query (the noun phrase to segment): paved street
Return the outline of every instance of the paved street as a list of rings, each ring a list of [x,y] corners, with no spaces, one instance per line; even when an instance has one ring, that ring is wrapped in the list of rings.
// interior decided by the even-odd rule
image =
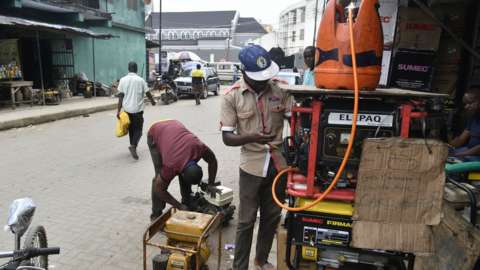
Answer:
[[[33,198],[38,206],[33,224],[41,224],[46,227],[50,246],[61,246],[61,255],[50,257],[55,269],[141,269],[141,241],[142,235],[149,221],[150,207],[150,187],[153,170],[144,135],[139,148],[140,161],[134,161],[128,154],[128,137],[117,139],[114,135],[115,116],[114,110],[90,115],[90,117],[79,117],[36,126],[0,132],[1,153],[0,158],[1,182],[3,186],[0,190],[0,220],[2,225],[6,222],[7,210],[11,201],[17,198],[28,196]],[[180,120],[214,150],[219,160],[218,178],[224,185],[235,188],[238,176],[238,149],[225,147],[221,140],[218,121],[220,102],[220,97],[211,96],[199,106],[194,106],[194,100],[186,99],[168,106],[146,107],[144,133],[148,129],[151,123],[161,118],[171,118]],[[0,231],[0,250],[13,248],[13,238],[9,233]],[[224,243],[233,243],[233,224],[227,230]],[[175,194],[179,194],[176,180],[172,186]],[[224,261],[231,259],[227,254]]]

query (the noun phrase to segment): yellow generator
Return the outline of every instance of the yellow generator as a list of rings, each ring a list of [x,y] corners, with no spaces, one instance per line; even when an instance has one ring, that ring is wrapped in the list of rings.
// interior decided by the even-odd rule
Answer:
[[[207,241],[209,237],[222,223],[222,214],[212,215],[195,212],[170,209],[170,210],[153,222],[144,234],[144,270],[148,269],[146,265],[147,257],[146,246],[160,247],[161,253],[153,257],[153,270],[193,270],[206,269],[206,263],[211,253]],[[159,238],[154,236],[160,233],[167,238],[161,243],[154,242]],[[219,261],[221,254],[221,230],[219,233],[218,241]]]
[[[346,202],[329,200],[325,200],[304,211],[294,213],[288,212],[286,254],[286,260],[287,264],[290,269],[301,269],[298,263],[308,261],[317,266],[313,269],[371,270],[381,269],[404,270],[400,263],[404,260],[414,259],[407,257],[400,253],[381,251],[373,251],[350,248],[350,242],[352,238],[352,217],[354,208],[352,202]],[[312,200],[301,198],[296,198],[295,207],[301,207],[311,203]],[[290,254],[294,254],[294,260],[291,259]],[[295,246],[295,250],[291,249]]]

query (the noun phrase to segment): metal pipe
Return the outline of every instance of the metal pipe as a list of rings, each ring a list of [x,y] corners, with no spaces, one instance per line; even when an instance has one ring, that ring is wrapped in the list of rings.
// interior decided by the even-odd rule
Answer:
[[[95,38],[92,37],[92,49],[93,67],[93,88],[95,98],[96,96],[96,88],[95,84],[96,80],[96,72],[95,49]]]
[[[39,61],[39,67],[41,83],[42,97],[42,105],[45,105],[45,97],[43,71],[42,60],[41,53],[39,36],[39,32],[37,30],[36,32],[36,36],[37,50]]]
[[[162,40],[161,36],[162,28],[162,0],[159,0],[159,30],[158,34],[159,52],[159,73],[161,76],[162,72]]]
[[[315,18],[314,27],[313,38],[313,42],[312,46],[314,46],[315,48],[317,29],[317,25],[318,9],[318,0],[316,0],[315,9]]]

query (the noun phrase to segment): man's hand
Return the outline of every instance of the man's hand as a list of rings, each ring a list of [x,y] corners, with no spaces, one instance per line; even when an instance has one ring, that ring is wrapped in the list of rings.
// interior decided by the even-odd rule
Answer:
[[[255,133],[257,134],[254,134],[250,135],[250,141],[254,143],[264,144],[268,144],[269,142],[273,141],[276,136],[275,134]]]
[[[189,210],[188,206],[184,205],[185,204],[180,204],[177,208],[178,210],[187,211]]]
[[[220,191],[214,184],[208,184],[206,190],[207,194],[208,194],[212,197],[216,197],[216,194],[221,192]]]

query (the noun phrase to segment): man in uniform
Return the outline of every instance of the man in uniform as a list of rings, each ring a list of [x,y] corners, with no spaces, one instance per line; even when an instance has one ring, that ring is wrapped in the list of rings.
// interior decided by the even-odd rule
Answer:
[[[289,116],[292,102],[291,97],[278,87],[275,81],[271,80],[279,71],[278,65],[272,61],[267,51],[258,45],[250,45],[241,50],[239,57],[242,67],[243,78],[224,95],[221,108],[221,125],[223,142],[228,146],[242,146],[241,153],[239,187],[240,202],[239,207],[239,219],[237,227],[235,256],[233,266],[233,270],[248,270],[249,259],[254,227],[257,215],[257,210],[260,209],[260,221],[257,241],[255,261],[256,269],[275,269],[268,261],[269,254],[277,227],[280,220],[281,208],[275,204],[271,192],[272,182],[279,170],[286,167],[286,163],[279,149],[282,142],[282,136],[284,116]],[[285,188],[284,183],[279,185],[277,194],[280,198],[284,197]]]
[[[196,105],[200,105],[200,95],[203,94],[204,88],[206,84],[204,76],[204,72],[202,71],[201,66],[200,64],[196,64],[196,69],[192,71],[192,91],[195,96],[196,104]]]

